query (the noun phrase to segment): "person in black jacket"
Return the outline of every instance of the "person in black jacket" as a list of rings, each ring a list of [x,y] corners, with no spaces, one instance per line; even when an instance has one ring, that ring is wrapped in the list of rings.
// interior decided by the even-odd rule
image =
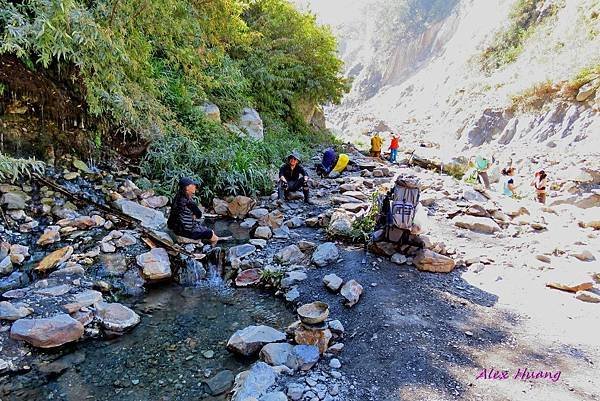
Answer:
[[[219,238],[215,235],[214,231],[206,227],[202,226],[198,220],[203,216],[201,211],[192,198],[196,191],[197,186],[196,182],[189,178],[185,177],[180,179],[177,193],[173,201],[167,224],[170,229],[173,230],[176,235],[196,240],[210,240],[211,245],[215,245]]]
[[[280,200],[287,199],[290,192],[297,191],[302,189],[305,203],[310,203],[309,197],[308,176],[305,170],[300,163],[300,156],[295,152],[288,155],[286,163],[282,165],[279,171],[278,196]]]

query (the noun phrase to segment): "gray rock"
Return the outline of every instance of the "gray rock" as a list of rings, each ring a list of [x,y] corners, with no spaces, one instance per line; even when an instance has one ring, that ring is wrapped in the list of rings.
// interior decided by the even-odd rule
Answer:
[[[13,323],[10,333],[11,338],[17,340],[23,340],[36,347],[43,348],[51,348],[59,346],[69,342],[75,341],[82,337],[84,333],[84,326],[78,321],[65,314],[59,314],[49,318],[37,319],[20,319]]]
[[[247,399],[253,397],[257,399],[264,395],[269,388],[274,385],[277,377],[277,374],[273,368],[263,362],[256,362],[249,370],[242,372],[236,376],[234,385],[233,394],[231,401],[248,401]]]
[[[265,344],[285,341],[287,335],[271,327],[263,325],[257,326],[249,326],[241,330],[239,330],[232,335],[227,344],[227,350],[243,355],[248,356],[258,353]]]
[[[127,270],[127,260],[125,256],[121,254],[102,254],[99,258],[102,268],[101,273],[111,276],[122,276]]]
[[[276,239],[289,239],[290,237],[290,231],[288,227],[286,226],[281,226],[283,227],[274,228],[273,231],[273,237]]]
[[[56,277],[77,276],[81,276],[85,274],[85,270],[81,265],[77,264],[73,264],[71,265],[66,267],[55,271],[51,273],[50,273],[49,277]]]
[[[243,228],[250,229],[255,226],[258,222],[256,219],[252,218],[245,218],[243,222],[241,224],[240,222],[240,227]]]
[[[0,199],[0,204],[5,205],[7,209],[12,210],[20,210],[26,208],[26,202],[30,200],[30,198],[25,192],[21,191],[15,191],[11,192],[4,193]]]
[[[5,256],[0,262],[0,276],[10,274],[13,270],[13,266],[11,261],[10,256]]]
[[[396,253],[392,255],[391,260],[392,262],[396,264],[401,265],[405,264],[407,260],[406,256],[400,253]]]
[[[292,383],[288,384],[286,393],[290,400],[295,401],[302,399],[305,389],[306,388],[302,385],[297,383]]]
[[[463,190],[463,192],[462,196],[465,200],[474,202],[483,203],[487,202],[487,198],[479,192],[473,189],[467,188]]]
[[[351,214],[344,212],[337,211],[332,214],[329,224],[328,228],[328,232],[332,235],[345,237],[350,235],[352,231],[352,226],[353,218]]]
[[[333,320],[327,323],[332,333],[340,335],[344,334],[345,330],[343,325],[342,324],[339,320]]]
[[[27,285],[26,284],[30,281],[26,273],[14,271],[7,277],[0,280],[0,292],[2,292]]]
[[[586,101],[597,90],[597,88],[600,84],[600,80],[598,79],[597,79],[587,83],[580,87],[576,96],[576,100],[580,102]]]
[[[307,279],[307,274],[303,272],[299,271],[292,271],[285,274],[287,275],[281,280],[280,286],[284,288],[289,288],[298,283]]]
[[[468,229],[476,232],[488,234],[492,234],[498,231],[501,231],[501,229],[495,221],[489,218],[483,217],[479,217],[467,215],[460,215],[453,218],[454,225],[458,227]]]
[[[262,119],[257,111],[251,108],[244,108],[240,117],[238,124],[239,128],[253,139],[260,140],[264,139],[264,131]]]
[[[264,208],[256,208],[258,209],[254,209],[249,212],[249,216],[258,220],[259,220],[267,216],[269,213],[268,209]]]
[[[353,279],[347,282],[341,289],[340,293],[347,301],[345,306],[351,307],[357,303],[363,291],[363,286]]]
[[[246,257],[250,255],[256,251],[256,247],[254,245],[248,244],[242,244],[244,245],[240,245],[230,248],[228,252],[228,260],[230,261],[235,258],[240,259]]]
[[[337,292],[343,284],[343,280],[338,276],[337,275],[332,273],[327,275],[323,277],[323,282],[327,288],[334,292]]]
[[[295,287],[286,292],[285,297],[286,301],[290,302],[294,302],[296,300],[300,297],[300,293],[297,287]]]
[[[291,219],[283,223],[289,228],[298,228],[304,225],[304,220],[297,216],[296,216]]]
[[[214,104],[209,102],[205,102],[202,106],[199,107],[202,112],[208,120],[214,121],[218,123],[222,122],[221,121],[220,111],[217,105]]]
[[[337,369],[341,368],[341,362],[336,358],[332,358],[330,361],[329,366],[332,368]]]
[[[331,242],[320,244],[315,251],[312,256],[312,262],[319,267],[323,267],[337,260],[339,256],[339,252],[335,244]]]
[[[165,249],[161,248],[153,248],[151,251],[141,254],[136,257],[136,262],[142,269],[142,274],[144,278],[151,281],[164,279],[171,277],[172,273],[170,267],[170,262],[169,257]]]
[[[74,313],[82,308],[91,306],[99,302],[103,299],[102,293],[98,291],[92,290],[86,290],[76,294],[72,297],[71,301],[67,304],[63,305],[63,309],[69,313]]]
[[[250,242],[249,243],[257,247],[258,248],[265,248],[267,245],[267,241],[263,239],[252,239],[248,241]]]
[[[276,391],[276,392],[269,393],[262,396],[258,401],[286,401],[288,400],[286,394],[280,391]]]
[[[144,227],[151,229],[159,230],[165,226],[166,226],[167,220],[162,212],[143,206],[135,202],[125,199],[120,199],[113,202],[116,208],[128,216],[140,221]]]
[[[234,380],[234,374],[229,370],[224,370],[219,372],[213,377],[206,381],[210,394],[214,396],[225,393],[227,391],[232,387]]]
[[[270,228],[266,226],[260,226],[255,230],[254,237],[256,238],[268,240],[268,239],[272,238],[273,234]]]
[[[297,370],[307,371],[311,369],[318,361],[320,357],[319,348],[314,345],[296,345],[293,349],[287,362],[286,365],[292,369]]]
[[[131,309],[119,303],[109,303],[101,301],[96,304],[95,314],[103,328],[113,333],[122,333],[137,325],[140,321],[140,317]]]
[[[117,241],[116,239],[115,245],[118,247],[126,247],[134,245],[137,243],[137,239],[132,235],[127,233],[124,233]]]
[[[4,320],[13,321],[23,318],[33,313],[33,309],[18,304],[14,305],[7,301],[0,301],[0,320]]]
[[[286,247],[280,250],[275,256],[275,260],[282,264],[287,265],[295,264],[299,263],[304,259],[305,255],[300,250],[297,245],[293,244]]]
[[[301,240],[298,244],[299,249],[304,252],[306,251],[315,249],[318,246],[313,242],[309,241]]]
[[[55,297],[63,295],[67,293],[71,290],[71,286],[67,284],[63,284],[61,285],[53,286],[36,290],[35,293],[41,295],[49,297]]]
[[[286,365],[289,358],[292,353],[294,346],[288,343],[271,343],[265,345],[260,351],[259,356],[261,360],[272,366]]]

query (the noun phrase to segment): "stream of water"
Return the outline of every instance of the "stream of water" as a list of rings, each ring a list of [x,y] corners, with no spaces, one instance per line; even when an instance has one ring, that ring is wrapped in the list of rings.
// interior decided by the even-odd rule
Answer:
[[[174,285],[153,290],[135,308],[142,316],[142,322],[131,332],[113,340],[92,340],[75,344],[64,350],[65,354],[60,360],[71,366],[61,375],[42,375],[35,368],[29,374],[13,377],[13,390],[2,400],[107,400],[111,399],[128,400],[192,400],[201,399],[220,400],[226,398],[212,395],[205,381],[226,370],[235,375],[246,368],[251,361],[240,359],[226,351],[225,346],[229,337],[237,330],[253,324],[265,324],[281,329],[294,321],[294,316],[284,305],[269,294],[250,289],[236,290],[220,285],[209,285],[207,281],[203,286],[195,288]]]

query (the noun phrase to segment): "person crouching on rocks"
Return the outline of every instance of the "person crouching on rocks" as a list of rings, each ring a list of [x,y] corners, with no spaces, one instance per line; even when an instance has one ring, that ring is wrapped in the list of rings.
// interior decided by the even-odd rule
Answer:
[[[172,203],[167,225],[176,235],[195,240],[209,240],[212,247],[218,242],[219,237],[215,235],[214,231],[200,224],[199,219],[203,216],[201,211],[192,198],[196,192],[197,184],[194,180],[186,177],[180,179],[178,186],[178,190]]]
[[[282,165],[279,171],[278,194],[279,200],[283,200],[288,198],[290,192],[293,192],[302,189],[305,203],[311,203],[309,197],[308,176],[305,170],[301,164],[299,155],[295,152],[293,152],[287,156],[286,163]]]
[[[338,157],[337,153],[335,151],[331,146],[325,150],[322,158],[322,162],[316,166],[317,173],[322,177],[326,177],[330,174],[334,167],[337,161]]]

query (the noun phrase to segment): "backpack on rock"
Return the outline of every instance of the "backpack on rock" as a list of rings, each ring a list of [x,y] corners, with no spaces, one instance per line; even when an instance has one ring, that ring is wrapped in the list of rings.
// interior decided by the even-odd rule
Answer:
[[[417,206],[419,202],[420,194],[419,180],[413,176],[399,176],[396,180],[393,188],[385,195],[380,195],[378,200],[379,206],[379,216],[378,220],[379,234],[376,230],[373,240],[376,241],[383,239],[392,242],[400,242],[403,238],[407,238],[413,226]],[[384,238],[375,238],[382,235]]]

